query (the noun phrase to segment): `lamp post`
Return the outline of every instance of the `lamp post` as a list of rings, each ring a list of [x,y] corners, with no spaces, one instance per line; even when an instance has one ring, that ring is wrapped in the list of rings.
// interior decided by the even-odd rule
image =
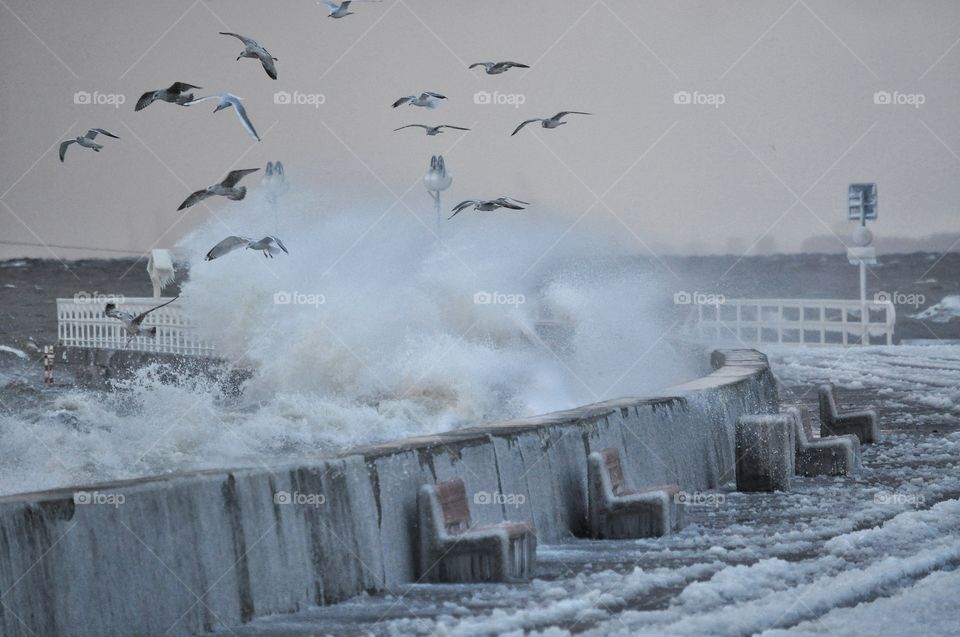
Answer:
[[[266,196],[271,205],[274,217],[274,232],[279,233],[279,224],[277,210],[277,206],[278,200],[289,190],[289,185],[286,180],[284,169],[281,161],[274,162],[268,162],[266,168],[262,181],[266,189]]]
[[[861,329],[861,345],[869,344],[868,321],[868,310],[866,296],[866,265],[876,265],[876,250],[871,244],[873,240],[873,235],[866,225],[866,220],[877,220],[877,185],[873,183],[853,183],[848,186],[848,219],[860,222],[853,234],[853,242],[856,247],[849,247],[847,253],[849,262],[853,265],[859,265],[860,283]]]
[[[452,182],[452,176],[448,175],[445,167],[445,163],[442,155],[434,155],[431,159],[430,167],[424,177],[423,181],[428,193],[434,201],[435,205],[437,226],[437,232],[440,233],[441,211],[440,193],[448,188]]]
[[[278,161],[276,162],[268,162],[266,168],[264,176],[262,180],[267,189],[267,197],[271,204],[275,205],[280,197],[290,188],[286,180],[284,169],[282,162]]]

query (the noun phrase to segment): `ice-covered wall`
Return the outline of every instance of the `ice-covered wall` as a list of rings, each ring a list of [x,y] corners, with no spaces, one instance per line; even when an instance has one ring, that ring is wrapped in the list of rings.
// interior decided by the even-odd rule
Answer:
[[[740,414],[776,411],[778,400],[776,383],[761,353],[737,350],[713,353],[714,373],[670,390],[668,397],[609,401],[562,412],[352,450],[338,458],[322,459],[310,466],[214,471],[97,485],[83,490],[65,489],[0,498],[0,635],[29,636],[190,635],[272,613],[287,612],[417,580],[416,493],[422,483],[460,476],[470,494],[483,494],[469,504],[475,521],[532,520],[542,543],[586,531],[586,456],[592,451],[611,446],[619,448],[628,482],[640,488],[673,481],[686,490],[710,488],[734,478],[734,423]]]

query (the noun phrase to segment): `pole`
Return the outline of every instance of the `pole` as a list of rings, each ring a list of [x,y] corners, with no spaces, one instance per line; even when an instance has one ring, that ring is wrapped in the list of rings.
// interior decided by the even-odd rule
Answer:
[[[866,263],[865,259],[861,257],[859,261],[860,297],[861,305],[861,346],[869,343],[868,326],[868,312],[866,298]],[[860,221],[861,227],[866,227],[865,207],[861,201],[861,216]]]
[[[46,344],[43,351],[44,375],[44,384],[53,384],[53,375],[54,353],[54,347]]]
[[[861,345],[869,344],[869,337],[867,324],[868,322],[868,311],[866,297],[866,264],[864,258],[859,261],[860,285],[861,315]]]

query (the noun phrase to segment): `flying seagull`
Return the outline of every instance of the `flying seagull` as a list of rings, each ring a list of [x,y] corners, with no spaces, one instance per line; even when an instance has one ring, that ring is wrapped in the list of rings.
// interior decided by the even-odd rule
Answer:
[[[235,250],[243,247],[250,249],[263,251],[265,257],[272,258],[282,252],[288,254],[290,254],[280,239],[275,236],[266,236],[259,240],[254,240],[250,238],[237,236],[229,236],[214,246],[206,255],[205,260],[208,261],[215,259]]]
[[[167,88],[147,92],[143,94],[137,102],[135,107],[135,111],[139,111],[145,108],[154,102],[158,100],[183,106],[194,98],[192,93],[183,94],[192,89],[200,89],[201,87],[181,82],[175,82]]]
[[[82,136],[78,136],[72,140],[63,141],[60,145],[59,152],[60,161],[64,162],[66,150],[68,146],[75,143],[83,147],[99,152],[104,146],[93,141],[99,133],[112,138],[119,139],[119,137],[101,128],[93,128],[88,130],[86,134]]]
[[[447,219],[451,219],[463,210],[472,206],[475,211],[492,211],[501,208],[506,208],[516,210],[521,210],[526,209],[522,206],[530,205],[529,203],[508,197],[501,197],[494,200],[465,200],[458,204],[453,209],[453,214]]]
[[[235,33],[227,32],[219,32],[220,34],[232,36],[238,38],[245,45],[245,49],[236,58],[238,62],[241,58],[256,58],[260,60],[265,71],[273,80],[277,80],[277,71],[274,62],[278,60],[270,54],[267,50],[252,39]]]
[[[324,4],[331,10],[327,17],[336,18],[342,18],[348,15],[353,15],[353,12],[349,11],[349,7],[351,3],[351,0],[345,0],[339,4],[329,1],[325,1]]]
[[[226,177],[219,183],[209,186],[205,189],[194,192],[179,206],[178,211],[188,208],[209,197],[218,195],[226,197],[231,200],[241,200],[245,197],[247,190],[245,186],[235,186],[245,175],[258,171],[259,168],[235,170],[228,173]]]
[[[204,101],[214,99],[219,100],[214,113],[226,108],[233,107],[246,131],[258,141],[261,141],[249,118],[246,111],[241,102],[241,98],[230,93],[224,93],[215,95],[206,96],[189,101],[184,104],[186,106],[191,106]]]
[[[511,68],[531,68],[527,65],[509,61],[504,61],[502,62],[480,62],[472,64],[467,68],[472,69],[479,66],[484,67],[486,74],[491,75],[501,74],[507,71]]]
[[[430,126],[419,124],[409,124],[393,130],[398,131],[406,128],[415,127],[419,127],[423,128],[428,136],[435,136],[444,132],[440,129],[447,128],[466,131],[471,130],[467,128],[443,124],[436,126]]]
[[[133,338],[140,335],[155,337],[157,332],[157,327],[143,328],[142,325],[143,321],[148,314],[169,304],[178,299],[180,297],[175,297],[169,301],[145,311],[135,316],[128,312],[118,309],[114,303],[107,303],[104,310],[106,316],[120,320],[128,337],[125,347],[129,345]]]
[[[550,129],[556,128],[568,122],[561,121],[563,117],[569,114],[577,114],[592,115],[590,113],[575,111],[561,111],[554,116],[549,118],[540,118],[530,119],[523,122],[514,130],[511,136],[516,135],[525,125],[535,122],[539,122],[543,128]]]
[[[392,106],[395,108],[406,103],[413,106],[425,107],[432,109],[437,107],[440,100],[448,99],[443,95],[429,91],[421,93],[419,96],[412,95],[399,98]]]

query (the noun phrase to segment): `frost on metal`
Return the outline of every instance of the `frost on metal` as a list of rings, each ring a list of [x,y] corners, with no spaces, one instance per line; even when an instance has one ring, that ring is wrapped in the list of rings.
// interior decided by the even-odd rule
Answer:
[[[821,436],[843,435],[848,434],[856,435],[862,443],[870,443],[879,442],[881,438],[876,410],[871,408],[861,410],[841,412],[838,405],[835,386],[831,383],[825,383],[819,387],[819,407],[821,423]]]
[[[591,537],[598,539],[614,539],[660,537],[683,527],[683,505],[677,502],[680,487],[675,484],[663,485],[641,490],[630,490],[625,482],[618,451],[612,447],[591,453],[588,458],[588,469],[589,525]]]
[[[795,466],[797,475],[807,476],[828,475],[834,476],[843,475],[850,475],[858,472],[860,465],[860,441],[856,435],[833,436],[814,438],[808,408],[804,405],[785,407],[783,413],[791,418],[795,432],[796,446]]]
[[[418,494],[420,537],[420,572],[422,580],[432,582],[476,582],[525,580],[531,576],[535,567],[537,539],[531,526],[525,522],[507,521],[498,524],[479,526],[472,525],[464,482],[460,479],[453,479],[433,485],[423,485]]]
[[[788,491],[795,471],[795,455],[796,449],[793,419],[786,415],[775,415],[766,414],[741,416],[736,425],[736,482],[738,491]]]

